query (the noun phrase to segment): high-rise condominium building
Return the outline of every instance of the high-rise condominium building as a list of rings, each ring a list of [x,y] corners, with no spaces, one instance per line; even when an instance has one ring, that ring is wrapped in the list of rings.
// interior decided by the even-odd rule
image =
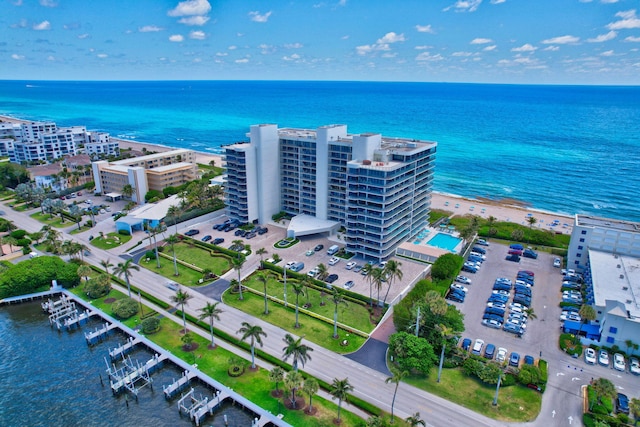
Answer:
[[[412,139],[384,137],[376,133],[348,134],[346,125],[327,125],[314,130],[291,128],[280,128],[272,124],[251,126],[249,134],[250,142],[224,146],[228,177],[225,192],[230,217],[246,222],[268,223],[274,214],[283,211],[296,217],[290,222],[288,234],[297,236],[318,233],[332,234],[339,233],[344,236],[348,250],[364,257],[380,260],[390,256],[398,245],[427,224],[437,143]]]

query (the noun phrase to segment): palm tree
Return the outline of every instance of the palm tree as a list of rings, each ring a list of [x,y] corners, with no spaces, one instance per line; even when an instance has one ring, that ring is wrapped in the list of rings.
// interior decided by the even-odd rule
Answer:
[[[596,313],[595,309],[591,306],[587,304],[583,304],[580,308],[578,312],[581,318],[581,322],[579,330],[577,335],[579,336],[581,332],[582,328],[582,325],[587,322],[589,322],[595,320],[597,316]]]
[[[626,341],[625,339],[625,344],[627,348],[627,355],[628,355],[632,354],[629,352],[631,348],[632,348],[634,343],[633,342],[631,339],[627,339]]]
[[[177,260],[175,250],[175,244],[179,242],[179,240],[176,233],[168,237],[165,241],[170,245],[172,251],[173,257],[174,272],[174,276],[179,276],[179,273],[177,265]]]
[[[441,378],[441,374],[443,366],[445,352],[447,341],[448,340],[456,336],[457,332],[453,330],[454,329],[444,324],[436,325],[436,329],[440,332],[442,339],[442,345],[437,381],[439,383]]]
[[[275,382],[275,389],[277,394],[279,394],[278,385],[279,382],[283,381],[285,372],[284,369],[279,366],[275,366],[272,369],[269,373],[269,380],[273,382]]]
[[[18,244],[18,240],[15,238],[9,235],[3,238],[5,244],[8,244],[10,247],[10,252],[13,253],[13,246],[15,246]]]
[[[90,274],[92,273],[92,269],[87,265],[80,265],[77,270],[77,273],[80,278],[84,278],[85,280],[85,288],[86,286],[86,282],[88,282]]]
[[[446,313],[448,309],[448,305],[443,297],[436,291],[428,291],[426,294],[425,299],[429,307],[431,313],[436,316],[442,316]]]
[[[372,291],[373,279],[372,275],[371,274],[373,267],[373,265],[367,262],[363,265],[362,271],[366,278],[369,283],[370,291],[370,306],[373,307]]]
[[[186,325],[186,314],[184,308],[185,304],[187,304],[188,300],[193,297],[186,291],[179,289],[174,296],[171,297],[172,301],[176,303],[181,305],[182,317],[183,317],[184,333],[188,333]]]
[[[318,272],[317,275],[318,280],[324,280],[328,275],[328,268],[325,264],[321,263],[316,267]]]
[[[402,263],[394,260],[389,260],[383,269],[388,281],[388,288],[385,296],[383,301],[383,305],[385,304],[391,287],[392,283],[395,279],[402,280],[403,273],[400,269]]]
[[[182,209],[180,205],[172,205],[168,208],[167,212],[167,216],[172,218],[174,223],[175,229],[175,233],[177,236],[178,232],[177,225],[177,221],[183,210]]]
[[[535,217],[531,216],[527,218],[527,221],[529,225],[530,229],[536,224],[538,220]]]
[[[109,272],[109,268],[114,266],[114,265],[110,263],[110,259],[106,259],[108,260],[102,260],[101,259],[100,264],[104,269],[106,273],[106,274],[110,274]]]
[[[132,194],[133,196],[134,188],[129,184],[125,184],[127,185],[124,185],[121,191],[121,192],[124,197],[131,198]]]
[[[308,354],[314,349],[302,343],[302,337],[296,339],[289,334],[286,334],[283,340],[287,345],[283,348],[283,361],[287,361],[291,356],[293,360],[292,365],[294,371],[298,371],[298,362],[304,367],[304,365],[307,361],[311,360],[311,356]]]
[[[137,265],[133,263],[133,259],[129,259],[122,263],[118,263],[118,264],[113,273],[118,277],[124,276],[125,281],[127,285],[128,293],[128,297],[131,298],[130,278],[133,270],[138,271],[141,269]]]
[[[298,282],[293,282],[292,285],[292,289],[295,295],[296,295],[295,316],[295,323],[294,328],[299,328],[300,327],[298,319],[299,311],[299,299],[300,295],[304,295],[305,293],[303,284]]]
[[[487,225],[490,229],[497,221],[497,218],[492,215],[490,215],[487,219]]]
[[[612,399],[616,397],[617,393],[616,387],[610,380],[603,378],[598,378],[592,382],[592,387],[595,392],[597,397],[598,403],[602,403],[602,399]]]
[[[524,312],[529,320],[533,320],[537,319],[537,315],[532,307],[530,307],[525,310],[524,311]]]
[[[630,411],[636,420],[640,418],[640,399],[634,398],[632,398],[629,403],[629,405]]]
[[[285,385],[291,392],[291,396],[290,400],[293,408],[296,408],[296,398],[295,394],[298,387],[299,388],[303,380],[302,375],[296,371],[291,371],[286,375],[285,380]]]
[[[394,419],[394,406],[397,392],[400,382],[408,375],[408,371],[401,371],[395,368],[391,369],[392,376],[387,378],[384,383],[390,383],[390,382],[395,384],[394,394],[393,395],[391,407],[391,422],[393,425]]]
[[[242,333],[241,341],[243,341],[248,338],[252,339],[251,340],[251,351],[252,363],[251,368],[254,369],[256,368],[255,363],[255,355],[254,355],[256,343],[262,346],[262,336],[266,337],[267,335],[260,326],[252,325],[247,322],[242,322],[242,327],[235,333]]]
[[[302,388],[303,392],[309,397],[309,407],[307,411],[308,413],[312,413],[313,409],[312,404],[312,399],[314,394],[319,390],[319,385],[316,379],[311,377],[304,381]]]
[[[219,321],[220,319],[219,315],[224,311],[216,306],[218,306],[220,302],[211,303],[207,301],[206,306],[198,310],[201,311],[200,320],[209,319],[211,339],[211,343],[210,348],[215,348],[214,339],[214,319]]]
[[[414,413],[414,414],[407,418],[405,420],[409,427],[416,427],[420,425],[421,426],[426,427],[426,423],[425,421],[421,419],[420,414],[419,412]]]
[[[260,265],[262,268],[263,259],[263,255],[266,254],[267,254],[267,250],[263,247],[256,250],[256,254],[260,256],[261,261]]]
[[[267,285],[271,275],[267,273],[268,274],[261,273],[257,273],[256,276],[256,280],[261,283],[263,284],[264,294],[264,314],[267,315],[269,314],[268,306],[268,302]]]
[[[334,378],[331,391],[332,399],[337,398],[339,402],[338,407],[338,413],[337,424],[340,424],[341,408],[342,400],[347,401],[348,395],[349,392],[353,391],[354,387],[350,384],[347,378],[341,380]]]
[[[239,299],[242,300],[244,299],[242,293],[242,291],[241,270],[245,262],[245,258],[241,257],[237,257],[232,258],[232,265],[233,269],[237,271],[238,275],[238,283],[239,295]]]
[[[159,225],[154,227],[150,226],[148,227],[148,231],[150,236],[150,240],[152,237],[154,240],[154,250],[157,264],[157,268],[160,269],[161,267],[159,255],[158,253],[157,236],[161,231],[161,227]]]
[[[382,286],[383,280],[385,277],[385,273],[383,269],[378,267],[373,267],[370,272],[369,275],[371,280],[376,287],[377,291],[377,295],[378,305],[380,302],[380,291]]]
[[[331,300],[334,304],[334,331],[333,338],[338,338],[337,326],[338,314],[338,308],[339,304],[344,304],[342,305],[348,306],[348,304],[341,292],[338,289],[334,288],[332,290]]]

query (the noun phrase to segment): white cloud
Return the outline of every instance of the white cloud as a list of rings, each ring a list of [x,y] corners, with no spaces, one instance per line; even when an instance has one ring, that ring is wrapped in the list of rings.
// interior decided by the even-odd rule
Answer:
[[[542,43],[545,44],[563,44],[576,43],[579,41],[579,37],[568,35],[564,35],[566,36],[561,36],[549,39],[543,40]]]
[[[459,0],[451,6],[446,7],[443,11],[447,11],[453,8],[455,12],[472,12],[476,11],[482,2],[482,0]]]
[[[629,36],[624,39],[625,42],[640,42],[640,37],[635,37]]]
[[[500,4],[506,2],[506,0],[491,0],[490,4]]]
[[[492,42],[493,40],[486,38],[475,38],[469,43],[472,44],[487,44]]]
[[[202,26],[211,19],[207,16],[192,16],[190,17],[185,17],[181,18],[178,22],[179,23],[191,26]]]
[[[471,52],[467,52],[459,51],[461,52],[456,52],[452,53],[452,56],[457,57],[468,57],[473,55],[473,53]]]
[[[51,25],[49,21],[45,20],[38,24],[34,24],[33,27],[34,30],[40,31],[45,30],[49,30],[51,29]]]
[[[284,56],[282,59],[285,61],[294,61],[300,59],[300,55],[296,54],[292,54],[291,56]]]
[[[284,47],[288,49],[298,49],[303,48],[303,44],[299,43],[293,43],[289,44],[285,44]]]
[[[177,3],[179,4],[176,7],[168,12],[168,16],[176,17],[181,16],[206,15],[211,9],[211,4],[206,0],[188,0]]]
[[[640,28],[640,19],[636,15],[636,9],[631,10],[618,12],[615,16],[623,19],[609,24],[608,23],[607,28],[611,30],[627,29]]]
[[[348,35],[344,35],[346,36],[342,36],[341,39],[344,40],[348,40],[350,36]]]
[[[207,37],[206,36],[205,32],[201,31],[191,31],[189,34],[189,38],[199,40],[203,40]]]
[[[91,36],[87,33],[83,33],[85,34],[81,34],[76,37],[79,39],[86,39],[90,37]]]
[[[609,4],[613,4],[618,3],[619,0],[599,0],[602,2],[600,3]]]
[[[17,54],[12,54],[11,57],[12,59],[17,60],[24,60],[26,56]]]
[[[234,45],[230,45],[228,48],[228,50],[236,50],[237,48],[238,47]]]
[[[542,50],[547,51],[556,51],[560,50],[560,47],[558,46],[549,46]]]
[[[418,61],[430,61],[434,62],[443,60],[444,59],[440,54],[432,55],[428,52],[424,52],[416,56],[415,60]]]
[[[485,46],[487,47],[483,48],[483,51],[492,51],[496,49],[497,47],[497,45],[491,45],[489,46]]]
[[[47,58],[48,61],[54,61],[57,59],[54,56],[50,55]]]
[[[378,39],[376,43],[379,44],[389,43],[393,43],[405,41],[405,39],[404,34],[397,34],[394,32],[390,32],[386,34],[382,38]]]
[[[58,6],[58,3],[54,1],[50,0],[39,0],[39,3],[41,6],[53,8]]]
[[[99,58],[104,59],[102,58],[106,58],[109,56],[106,54],[103,53],[95,55]]]
[[[606,57],[612,56],[614,55],[614,51],[613,50],[610,50],[603,52],[599,55],[603,56],[607,56]]]
[[[427,33],[431,33],[432,35],[435,31],[433,30],[431,25],[427,25],[423,26],[419,25],[416,25],[415,27],[418,32]]]
[[[266,12],[267,13],[261,15],[260,12],[256,11],[252,11],[247,14],[251,17],[251,21],[256,22],[263,23],[267,22],[272,13],[272,11]]]
[[[179,34],[174,34],[176,35],[172,35],[169,37],[169,41],[174,42],[180,42],[184,41],[184,36]]]
[[[238,59],[233,62],[237,63],[248,63],[249,61],[249,59],[245,58],[241,59]]]
[[[511,51],[516,52],[531,52],[537,50],[538,48],[533,46],[533,45],[527,43],[519,47],[513,48],[512,47]]]
[[[228,55],[228,53],[224,52],[218,52],[217,51],[216,56],[221,57],[229,56]]]
[[[423,50],[430,49],[433,47],[429,45],[418,45],[420,46],[415,46],[414,49],[419,50]]]
[[[617,32],[612,30],[613,31],[610,31],[606,34],[598,35],[597,37],[588,39],[587,41],[591,43],[598,43],[608,41],[613,39],[617,36]]]
[[[156,32],[161,31],[164,29],[162,28],[157,26],[151,25],[148,25],[141,27],[137,30],[142,33],[147,32]]]

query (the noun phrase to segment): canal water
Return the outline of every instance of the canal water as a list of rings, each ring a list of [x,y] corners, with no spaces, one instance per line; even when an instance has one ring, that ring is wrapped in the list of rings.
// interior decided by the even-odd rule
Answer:
[[[180,376],[180,370],[166,361],[162,368],[151,375],[153,387],[147,386],[140,390],[137,402],[133,396],[122,393],[116,396],[112,394],[106,374],[105,355],[109,360],[108,351],[125,342],[126,336],[113,334],[105,340],[91,347],[87,346],[83,332],[95,329],[100,324],[97,320],[86,324],[69,332],[65,330],[59,331],[49,326],[48,317],[41,311],[40,302],[0,307],[0,426],[45,426],[49,427],[86,426],[155,426],[193,426],[187,416],[180,416],[177,406],[180,395],[169,401],[165,400],[161,385],[167,385]],[[252,416],[240,408],[228,403],[213,415],[202,420],[202,426],[251,426]],[[142,364],[152,357],[153,353],[139,344],[129,355],[133,363],[137,360]],[[196,397],[203,396],[211,398],[212,390],[197,382],[192,382]]]

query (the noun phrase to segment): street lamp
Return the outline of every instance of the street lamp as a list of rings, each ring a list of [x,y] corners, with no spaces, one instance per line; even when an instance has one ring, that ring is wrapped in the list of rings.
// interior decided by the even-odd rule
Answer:
[[[287,269],[285,266],[284,271],[284,296],[285,308],[289,307],[288,306],[287,299],[287,286],[286,282],[287,278]]]
[[[498,402],[499,389],[500,389],[502,375],[503,373],[501,370],[499,373],[497,385],[494,397],[492,404],[493,406],[497,406]]]

